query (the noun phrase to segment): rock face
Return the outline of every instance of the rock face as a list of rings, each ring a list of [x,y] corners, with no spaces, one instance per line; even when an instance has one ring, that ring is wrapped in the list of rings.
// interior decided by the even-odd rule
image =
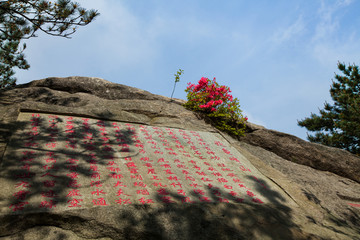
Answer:
[[[48,78],[0,91],[0,186],[0,239],[360,239],[360,158],[345,151],[307,142],[290,135],[274,131],[249,123],[247,135],[238,139],[234,139],[210,126],[196,114],[181,107],[184,100],[173,100],[138,89],[96,78],[71,77],[67,78]]]

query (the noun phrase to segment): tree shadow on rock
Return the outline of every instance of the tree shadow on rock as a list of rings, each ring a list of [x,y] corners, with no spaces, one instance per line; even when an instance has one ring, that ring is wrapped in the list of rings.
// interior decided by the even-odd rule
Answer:
[[[197,192],[191,192],[191,198],[195,202],[188,202],[182,201],[185,197],[174,192],[168,192],[168,196],[176,201],[173,203],[163,203],[159,205],[138,205],[134,204],[129,210],[125,209],[119,212],[117,220],[127,227],[124,229],[125,239],[318,239],[317,237],[305,233],[293,222],[291,209],[284,204],[285,200],[280,193],[272,189],[264,181],[257,179],[264,185],[259,185],[258,191],[272,204],[257,204],[247,200],[242,203],[234,203],[238,198],[219,189],[210,189],[205,186],[202,189],[207,192],[207,196],[211,196],[204,202],[199,201],[202,195]],[[157,202],[164,202],[164,194],[157,194],[155,198]],[[225,198],[230,202],[224,202]]]

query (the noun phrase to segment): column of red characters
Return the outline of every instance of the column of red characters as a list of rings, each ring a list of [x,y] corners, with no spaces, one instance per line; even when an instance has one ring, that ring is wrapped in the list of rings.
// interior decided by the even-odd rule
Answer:
[[[129,170],[133,169],[133,172],[135,168],[136,172],[131,173],[137,175],[132,175],[131,177],[141,181],[138,181],[133,183],[134,187],[137,187],[136,191],[137,197],[141,197],[137,200],[142,204],[150,204],[154,203],[154,199],[150,198],[149,199],[150,193],[146,187],[148,186],[143,182],[143,177],[137,171],[138,171],[137,167],[131,158],[130,158],[126,165],[128,165],[127,166]],[[139,149],[140,155],[140,161],[146,162],[143,164],[148,168],[148,174],[147,172],[148,176],[150,171],[153,174],[155,174],[152,164],[149,162],[151,162],[147,156],[146,158],[146,152],[144,148],[144,144],[139,140],[139,135],[135,134],[135,130],[129,123],[127,126],[132,128],[134,132],[132,136],[132,138],[136,144],[134,145]],[[148,132],[145,126],[141,125],[140,128],[140,132],[146,135],[146,139],[152,141],[152,137]]]
[[[114,201],[118,204],[121,205],[131,204],[131,198],[130,200],[131,195],[127,194],[128,190],[126,185],[122,182],[122,178],[124,177],[120,172],[122,171],[121,170],[118,164],[112,159],[108,158],[107,169],[112,172],[109,175],[113,180],[115,182],[113,186],[115,189],[116,194],[119,198],[120,199]],[[123,134],[121,128],[116,122],[112,123],[114,130],[115,128],[115,133],[116,141],[121,149],[120,151],[123,152],[129,152],[129,146],[126,140],[126,138]]]
[[[12,177],[17,178],[17,183],[15,184],[15,188],[16,192],[13,195],[15,199],[9,207],[13,211],[18,211],[23,210],[25,206],[29,204],[27,200],[27,195],[31,194],[31,186],[30,181],[36,174],[30,171],[31,166],[36,156],[35,151],[22,151],[22,158],[20,161],[22,165],[20,167],[21,173]],[[30,130],[25,133],[26,137],[24,144],[25,147],[33,148],[38,147],[37,139],[36,139],[39,134],[40,116],[39,114],[32,114],[30,121],[30,126],[31,126]]]
[[[190,198],[186,194],[180,181],[179,176],[175,175],[169,168],[166,173],[169,175],[167,178],[171,182],[170,184],[177,192],[177,194],[182,195],[181,202],[183,203],[188,202],[188,203],[192,202]],[[178,154],[174,149],[170,147],[170,145],[167,140],[164,136],[164,131],[160,130],[161,131],[157,130],[159,131],[154,132],[159,134],[158,136],[168,154],[172,156],[177,156]],[[181,169],[181,171],[185,171],[185,173],[183,172],[181,173],[187,177],[191,177],[187,171],[186,172],[187,167],[185,166],[183,162],[182,162],[177,158],[173,160],[176,165],[178,169]],[[183,147],[173,131],[167,128],[168,129],[166,129],[171,137],[171,138],[175,140],[177,149],[183,149]],[[170,166],[166,160],[166,164],[160,165],[164,167]],[[168,198],[167,202],[171,202],[172,200]],[[162,159],[158,159],[164,161],[163,157]],[[169,160],[171,159],[170,157]]]
[[[91,194],[93,197],[92,201],[94,206],[107,206],[106,197],[107,194],[102,187],[103,187],[103,185],[101,181],[101,175],[99,169],[98,162],[96,154],[92,152],[89,155],[90,158],[88,162],[90,163],[91,181]],[[105,122],[101,120],[98,120],[96,125],[98,126],[100,134],[100,138],[101,140],[106,142],[107,140],[107,134],[105,126]],[[95,146],[91,145],[90,149],[95,149]],[[105,142],[105,146],[106,148],[106,144]],[[89,139],[92,140],[93,138]],[[89,133],[88,136],[90,136]]]
[[[69,179],[67,186],[69,188],[67,191],[67,198],[70,199],[66,202],[69,204],[68,207],[81,207],[81,203],[83,200],[80,191],[81,184],[78,181],[79,172],[78,174],[79,159],[75,153],[73,154],[68,154],[65,162],[65,166],[70,172],[66,174]],[[66,120],[65,130],[66,138],[66,147],[70,150],[74,150],[78,148],[77,143],[75,129],[73,119],[73,117],[67,117]]]
[[[45,145],[48,151],[46,154],[45,164],[42,167],[44,171],[42,175],[41,175],[43,186],[46,190],[41,192],[43,200],[40,204],[40,208],[49,208],[56,207],[56,203],[57,193],[53,190],[56,185],[58,176],[53,173],[59,168],[56,165],[58,156],[55,153],[54,149],[57,144],[58,132],[58,128],[57,124],[59,117],[55,115],[48,115],[48,121],[47,132],[49,132],[49,138],[50,136],[49,142]]]

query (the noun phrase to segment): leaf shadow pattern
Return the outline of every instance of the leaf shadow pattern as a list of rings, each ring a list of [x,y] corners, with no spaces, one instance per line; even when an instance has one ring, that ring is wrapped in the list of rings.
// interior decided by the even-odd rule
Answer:
[[[4,193],[0,195],[0,202],[2,206],[7,205],[11,209],[13,214],[23,214],[29,212],[48,212],[57,210],[57,205],[69,205],[69,189],[72,189],[75,194],[82,189],[89,189],[90,185],[97,180],[95,175],[96,169],[89,168],[89,165],[96,164],[96,168],[100,167],[105,168],[108,162],[106,159],[122,158],[119,155],[115,156],[115,151],[111,151],[111,148],[106,149],[107,145],[103,140],[106,136],[99,126],[93,126],[96,122],[87,126],[87,130],[85,132],[81,123],[75,120],[71,123],[74,127],[68,133],[66,128],[62,129],[57,126],[64,123],[65,120],[55,115],[48,115],[53,117],[53,124],[50,128],[45,118],[40,118],[36,125],[37,131],[42,134],[35,134],[36,139],[25,147],[27,139],[31,138],[23,131],[23,136],[13,136],[7,146],[8,149],[3,157],[7,161],[1,161],[0,178],[6,184]],[[109,145],[124,144],[133,144],[132,135],[136,133],[130,129],[120,129],[117,139],[108,142]],[[26,129],[31,129],[31,123],[26,121],[18,121],[8,126],[1,126],[5,129],[10,127],[14,133]],[[43,145],[53,143],[51,135],[56,133],[56,149],[46,148]],[[86,139],[86,133],[91,134],[91,145],[80,139]],[[110,180],[111,174],[101,176],[101,183]],[[80,176],[81,178],[95,180],[80,183],[75,180]],[[109,127],[111,123],[99,120],[104,128]],[[96,162],[90,153],[95,152],[97,157]],[[9,193],[16,191],[14,194],[9,198]],[[127,150],[127,154],[137,154],[132,153]]]
[[[141,210],[141,216],[133,213],[134,209],[123,209],[119,212],[117,220],[125,226],[123,235],[125,239],[321,239],[313,235],[304,233],[292,220],[292,210],[284,204],[285,200],[280,193],[272,189],[262,179],[256,179],[262,183],[257,190],[266,197],[270,204],[236,203],[218,202],[219,195],[230,200],[235,201],[235,197],[218,189],[214,190],[209,188],[207,190],[211,198],[211,202],[175,203],[162,204],[161,206],[152,207],[151,205],[134,205],[133,207]],[[185,197],[174,192],[169,192],[169,196],[179,201]],[[199,199],[199,195],[192,192],[192,199]],[[158,202],[161,202],[163,195],[158,194],[156,197]],[[207,188],[204,184],[203,188]]]

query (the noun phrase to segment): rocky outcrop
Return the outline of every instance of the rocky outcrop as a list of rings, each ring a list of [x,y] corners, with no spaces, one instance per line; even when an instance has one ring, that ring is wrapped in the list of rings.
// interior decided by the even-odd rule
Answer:
[[[294,136],[284,133],[259,127],[256,127],[256,125],[252,124],[245,137],[241,137],[240,141],[245,142],[252,145],[257,146],[274,153],[286,160],[303,165],[309,166],[315,169],[325,171],[331,172],[343,177],[348,178],[360,183],[360,158],[357,156],[341,149],[329,147],[319,144],[311,143]]]
[[[249,123],[247,136],[238,139],[234,139],[210,126],[196,114],[182,107],[184,101],[177,99],[173,100],[138,89],[119,84],[115,84],[98,78],[77,77],[51,78],[35,81],[0,91],[0,164],[0,175],[4,166],[3,158],[13,134],[24,127],[18,119],[21,114],[29,112],[91,118],[135,124],[168,128],[175,128],[202,133],[210,139],[215,136],[239,152],[252,167],[251,174],[243,176],[243,182],[254,182],[254,191],[263,197],[264,204],[215,202],[186,204],[162,204],[148,205],[137,204],[86,208],[67,211],[54,210],[13,214],[0,213],[0,239],[187,239],[360,239],[360,209],[359,158],[345,151],[307,142],[290,135],[274,131]],[[6,194],[0,194],[0,203],[5,200]],[[170,193],[172,198],[179,198],[179,195]],[[211,198],[216,199],[218,192],[214,192]],[[255,174],[262,177],[252,178]]]

